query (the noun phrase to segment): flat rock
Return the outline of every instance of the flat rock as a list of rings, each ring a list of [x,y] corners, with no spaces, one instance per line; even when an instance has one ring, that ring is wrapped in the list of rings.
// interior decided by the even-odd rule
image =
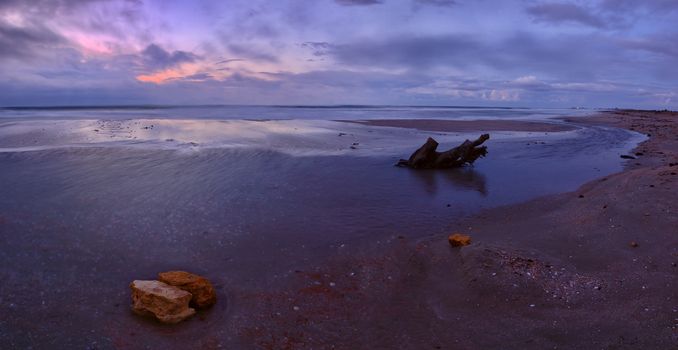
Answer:
[[[216,292],[209,280],[204,277],[184,271],[169,271],[167,272],[158,273],[158,280],[159,280],[169,285],[179,288],[192,294],[191,304],[198,308],[206,308],[216,304]]]
[[[153,316],[160,321],[164,323],[178,323],[191,316],[195,313],[194,309],[189,307],[192,296],[189,292],[159,281],[151,280],[135,280],[130,285],[132,293],[132,309],[135,313],[146,316]]]

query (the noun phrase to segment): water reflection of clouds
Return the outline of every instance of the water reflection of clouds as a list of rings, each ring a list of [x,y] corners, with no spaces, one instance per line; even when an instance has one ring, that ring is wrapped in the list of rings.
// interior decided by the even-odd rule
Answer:
[[[472,167],[463,167],[465,168],[442,170],[417,170],[405,169],[411,173],[413,177],[419,180],[427,193],[436,194],[443,190],[445,186],[453,187],[457,189],[466,190],[477,192],[484,197],[488,195],[487,186],[487,181],[484,175]]]
[[[164,120],[160,121],[150,121],[158,124],[157,134],[161,137],[183,138],[190,138],[205,142],[210,141],[217,141],[237,138],[262,139],[270,135],[295,135],[326,134],[334,132],[325,128],[310,124],[308,121],[255,121],[239,120],[221,121],[189,120]],[[147,135],[150,139],[154,137],[155,130],[149,129]]]
[[[85,139],[93,143],[109,143],[119,141],[129,141],[138,146],[154,147],[159,145],[163,148],[180,148],[185,146],[202,147],[260,147],[282,149],[301,149],[335,150],[342,147],[340,142],[328,136],[337,134],[337,122],[325,121],[282,120],[270,121],[235,120],[175,120],[140,119],[136,120],[125,120],[75,121],[71,128],[78,135],[73,139]]]
[[[53,121],[48,130],[59,142],[50,146],[60,146],[92,144],[99,146],[113,146],[117,145],[168,149],[173,148],[182,149],[186,147],[212,148],[235,147],[252,147],[273,149],[294,154],[356,154],[365,155],[376,153],[383,155],[400,154],[418,145],[429,133],[408,129],[366,127],[358,124],[324,120],[221,120],[157,119],[130,119],[126,120],[67,120]],[[459,134],[436,135],[441,141],[459,139]],[[39,128],[38,123],[29,128]]]
[[[261,139],[271,135],[302,135],[329,133],[328,129],[312,125],[307,121],[274,121],[260,122],[241,120],[218,121],[214,120],[161,120],[155,119],[147,120],[141,119],[139,120],[109,121],[83,122],[79,130],[84,133],[91,133],[92,129],[99,127],[97,134],[101,139],[112,136],[123,136],[127,133],[132,135],[138,139],[147,141],[168,139],[168,138],[185,141],[210,142],[243,138],[250,139]]]
[[[288,119],[284,120],[259,120],[173,119],[52,120],[0,122],[0,149],[4,152],[70,147],[127,147],[200,151],[209,148],[260,148],[278,151],[293,155],[343,155],[401,157],[407,156],[430,135],[440,142],[442,148],[454,147],[465,139],[475,137],[477,133],[431,132],[402,128],[370,126],[327,120]],[[492,132],[491,149],[499,149],[513,143],[538,139],[562,140],[567,139],[573,142],[582,138],[585,129],[557,133]]]

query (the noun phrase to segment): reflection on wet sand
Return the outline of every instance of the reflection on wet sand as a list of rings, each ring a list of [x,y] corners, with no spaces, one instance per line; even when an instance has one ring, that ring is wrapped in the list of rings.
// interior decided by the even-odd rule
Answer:
[[[412,173],[413,177],[419,179],[426,192],[432,194],[436,194],[441,190],[440,186],[445,186],[452,185],[452,187],[463,190],[469,190],[479,192],[484,198],[488,194],[485,176],[481,173],[472,167],[464,167],[464,168],[441,170],[421,170],[405,169]]]

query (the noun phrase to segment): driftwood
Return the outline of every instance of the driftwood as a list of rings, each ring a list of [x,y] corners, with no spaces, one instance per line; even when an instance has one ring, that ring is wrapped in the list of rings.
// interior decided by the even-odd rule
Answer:
[[[437,152],[438,142],[429,137],[425,144],[415,151],[407,160],[402,159],[395,165],[417,169],[439,169],[459,167],[469,164],[473,164],[478,158],[483,157],[487,154],[487,146],[479,146],[491,137],[489,134],[484,134],[474,141],[466,140],[460,145],[447,151],[441,152]]]

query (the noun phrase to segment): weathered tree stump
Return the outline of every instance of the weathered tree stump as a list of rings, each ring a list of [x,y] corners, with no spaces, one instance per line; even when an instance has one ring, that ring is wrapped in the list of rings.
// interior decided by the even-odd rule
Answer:
[[[483,157],[487,154],[487,146],[479,146],[491,137],[489,134],[484,134],[474,141],[466,140],[460,145],[447,151],[441,152],[437,152],[438,142],[429,137],[424,145],[415,151],[407,160],[402,159],[396,164],[397,166],[408,167],[415,169],[441,169],[459,167],[469,164],[473,164],[478,158]]]

